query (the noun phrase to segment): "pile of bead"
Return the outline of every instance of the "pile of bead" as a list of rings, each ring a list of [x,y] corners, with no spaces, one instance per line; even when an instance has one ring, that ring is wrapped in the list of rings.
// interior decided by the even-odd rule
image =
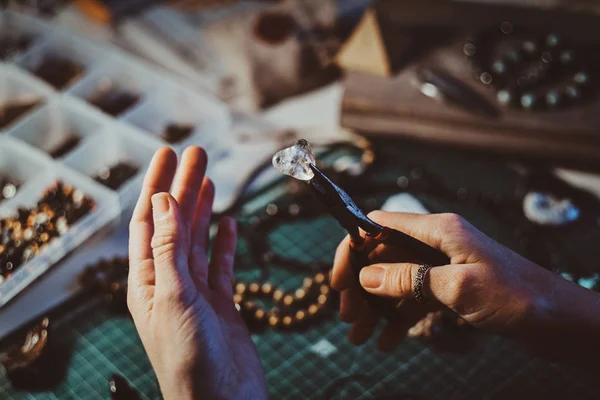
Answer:
[[[0,281],[9,277],[12,272],[21,265],[31,259],[50,243],[52,239],[66,233],[70,226],[92,210],[95,205],[92,199],[86,196],[79,190],[69,185],[58,182],[46,191],[35,207],[29,208],[19,208],[15,216],[0,219]]]

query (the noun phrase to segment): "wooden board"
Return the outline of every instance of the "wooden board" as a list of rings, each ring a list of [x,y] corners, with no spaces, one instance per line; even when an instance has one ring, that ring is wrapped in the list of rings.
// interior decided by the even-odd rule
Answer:
[[[433,20],[426,19],[413,9],[413,16],[401,12],[404,6],[382,1],[376,9],[388,50],[396,67],[401,66],[398,74],[391,79],[358,72],[348,72],[345,79],[345,91],[342,104],[342,125],[369,134],[381,134],[480,149],[498,153],[556,159],[560,162],[584,164],[600,164],[600,99],[596,100],[581,107],[553,112],[527,112],[507,108],[497,120],[481,117],[464,110],[441,103],[425,96],[420,92],[416,72],[418,68],[431,66],[449,73],[474,89],[494,104],[496,91],[477,82],[471,74],[467,60],[461,51],[465,35],[474,27],[481,27],[480,5],[476,5],[468,26],[456,25],[464,23],[469,12],[462,3],[456,10],[449,10],[445,13],[434,7],[428,14]],[[423,33],[428,31],[424,24],[432,22],[435,28],[430,28],[434,32],[439,29],[456,30],[455,38],[416,59],[408,59],[405,45],[399,47],[404,51],[394,52],[394,36],[420,29]],[[494,21],[512,20],[520,13],[519,9],[495,6],[491,15],[484,18],[488,26],[493,16]],[[563,30],[568,27],[552,13],[538,12],[532,20],[547,27],[560,26]],[[600,38],[600,18],[595,17],[596,26],[588,34],[595,32],[596,39]],[[580,23],[590,28],[588,15],[583,15]],[[570,15],[565,19],[576,25],[577,19]],[[499,9],[504,12],[494,15]],[[453,23],[451,16],[457,16]]]

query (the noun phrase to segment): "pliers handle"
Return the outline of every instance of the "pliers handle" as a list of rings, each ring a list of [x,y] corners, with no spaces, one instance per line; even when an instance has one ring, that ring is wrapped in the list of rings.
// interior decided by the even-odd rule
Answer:
[[[402,249],[406,257],[403,261],[411,263],[435,266],[446,265],[450,263],[450,259],[442,252],[398,230],[380,225],[369,219],[343,190],[336,185],[315,166],[311,164],[310,167],[314,173],[314,178],[306,182],[313,197],[332,214],[348,232],[350,236],[350,264],[357,283],[359,279],[360,271],[366,266],[370,264],[364,238],[360,233],[361,229],[377,243]],[[365,298],[374,310],[389,320],[396,320],[399,316],[396,304],[384,298],[368,292],[358,284]]]

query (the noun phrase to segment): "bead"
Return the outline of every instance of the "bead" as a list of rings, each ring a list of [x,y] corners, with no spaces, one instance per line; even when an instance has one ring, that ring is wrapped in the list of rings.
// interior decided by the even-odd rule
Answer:
[[[317,314],[320,309],[318,305],[316,304],[312,304],[308,307],[307,311],[309,315],[313,316]]]
[[[506,65],[503,61],[499,60],[497,60],[493,62],[492,66],[492,70],[497,74],[504,74],[506,71]]]
[[[237,283],[235,287],[235,292],[239,294],[242,294],[246,292],[247,288],[245,284],[243,283]]]
[[[330,293],[330,287],[326,285],[321,285],[320,289],[320,293],[323,295],[326,295]]]
[[[520,101],[521,104],[524,109],[533,109],[536,103],[536,97],[534,94],[530,93],[526,93],[521,96]]]
[[[396,182],[397,184],[400,188],[405,189],[408,187],[409,183],[408,177],[402,176],[398,178]]]
[[[266,312],[261,308],[260,308],[256,310],[254,314],[255,319],[260,322],[266,319]]]
[[[303,287],[306,289],[310,288],[313,284],[313,279],[308,277],[303,279]]]
[[[243,296],[241,294],[237,293],[235,295],[234,293],[233,299],[234,303],[238,304],[242,302],[243,300]]]
[[[274,204],[269,204],[266,209],[266,213],[270,216],[274,216],[278,211],[278,207]]]
[[[554,107],[558,106],[560,102],[560,93],[556,90],[551,90],[547,92],[546,97],[546,102],[548,106],[553,108]]]
[[[492,83],[492,75],[488,72],[484,72],[480,74],[479,78],[482,83],[487,85]]]
[[[275,327],[279,325],[280,321],[280,320],[279,316],[275,314],[271,314],[268,319],[268,323],[271,327]]]
[[[546,51],[543,51],[541,57],[542,62],[548,64],[552,62],[552,55],[550,52]]]
[[[260,289],[260,285],[258,283],[254,282],[255,283],[251,283],[248,287],[249,292],[252,294],[256,294],[258,293]]]
[[[573,51],[569,50],[565,50],[560,53],[559,58],[562,63],[566,65],[567,64],[571,64],[573,61],[574,56]]]
[[[278,289],[273,292],[273,299],[278,302],[279,301],[283,298],[285,294],[282,290]]]
[[[325,295],[321,294],[322,295],[319,295],[317,299],[317,303],[320,305],[325,305],[327,303],[328,299],[329,298]]]
[[[16,195],[17,189],[16,185],[15,185],[11,183],[7,183],[3,186],[2,191],[2,197],[5,199],[10,199],[14,197]]]
[[[545,41],[547,46],[550,47],[557,47],[560,41],[558,35],[554,34],[555,33],[552,33],[548,34]]]
[[[290,306],[294,301],[294,300],[293,296],[289,295],[285,295],[282,301],[285,306]]]
[[[499,103],[503,105],[509,105],[512,101],[512,94],[507,90],[501,90],[497,92],[496,96]]]
[[[472,43],[465,43],[463,46],[463,52],[466,56],[471,57],[475,55],[476,53],[476,46]]]
[[[299,215],[300,211],[300,206],[296,204],[291,204],[288,208],[288,212],[291,216],[295,216]]]
[[[575,86],[570,85],[565,88],[565,92],[568,98],[572,100],[579,100],[581,97],[581,93],[580,89]]]
[[[320,284],[324,282],[325,282],[325,274],[321,273],[319,273],[315,275],[314,280],[315,283]]]
[[[306,291],[302,288],[295,290],[295,297],[300,300],[304,298],[306,295]]]
[[[283,317],[281,321],[283,326],[286,327],[292,326],[291,325],[293,321],[292,317],[287,315]]]
[[[306,311],[302,310],[298,310],[295,315],[295,319],[300,322],[301,321],[303,321],[306,317]]]
[[[531,41],[532,40],[527,40],[522,43],[522,50],[527,53],[532,53],[536,52],[538,48],[535,42]]]
[[[589,83],[589,75],[585,72],[579,72],[575,74],[573,78],[574,82],[580,85],[587,85],[585,84]]]
[[[513,32],[513,25],[509,22],[505,21],[500,24],[500,30],[503,34],[508,35],[512,34]]]
[[[274,286],[270,283],[264,283],[261,288],[262,293],[265,295],[270,295],[272,294],[274,290]]]

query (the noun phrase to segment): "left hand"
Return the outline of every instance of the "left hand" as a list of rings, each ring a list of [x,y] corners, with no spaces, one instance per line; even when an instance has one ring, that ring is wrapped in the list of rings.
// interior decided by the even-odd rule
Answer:
[[[212,181],[204,177],[207,161],[206,153],[199,147],[190,147],[184,152],[180,167],[177,171],[177,157],[171,149],[163,148],[156,153],[146,175],[141,194],[130,224],[130,261],[128,305],[140,336],[156,374],[165,399],[267,399],[267,394],[263,371],[254,344],[244,323],[234,305],[232,289],[233,263],[236,245],[236,227],[234,218],[223,218],[220,222],[210,260],[208,256],[209,228],[214,192]]]

